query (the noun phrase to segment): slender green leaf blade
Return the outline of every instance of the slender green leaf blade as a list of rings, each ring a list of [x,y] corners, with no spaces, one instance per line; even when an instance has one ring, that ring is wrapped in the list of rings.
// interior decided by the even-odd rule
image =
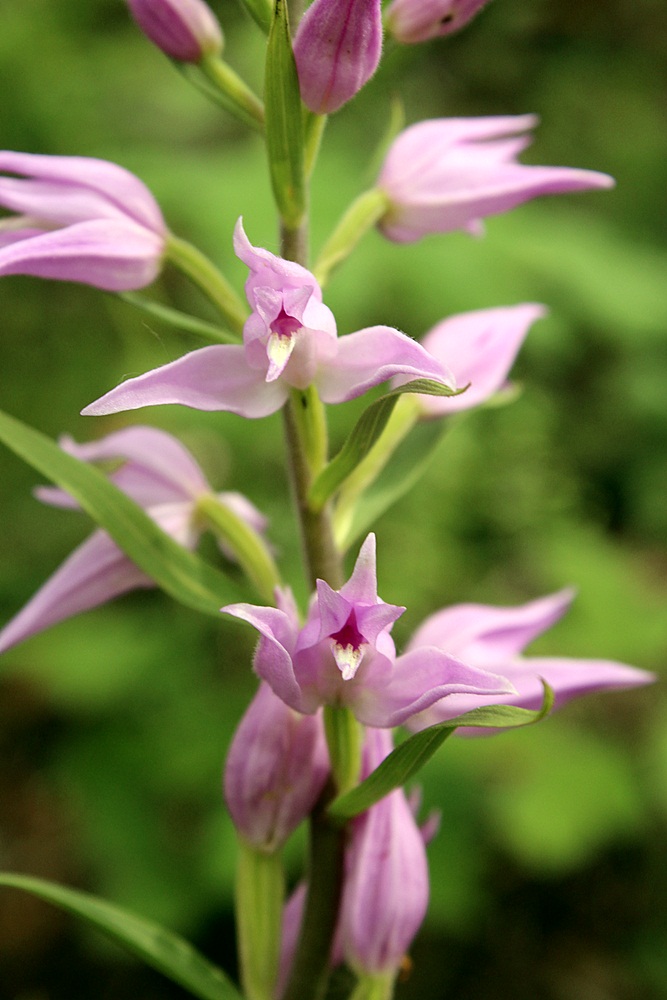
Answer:
[[[539,710],[528,710],[505,704],[484,706],[442,723],[427,728],[404,740],[360,785],[335,799],[329,807],[328,813],[336,820],[347,820],[366,810],[395,789],[402,786],[423,767],[447,738],[459,727],[502,728],[513,728],[536,723],[549,713],[553,706],[554,696],[550,687],[543,681],[545,694],[543,704]]]
[[[84,920],[114,940],[124,948],[202,1000],[242,1000],[240,993],[220,969],[211,963],[184,939],[163,927],[109,902],[86,893],[33,877],[10,873],[0,873],[0,885],[27,891]]]
[[[267,46],[265,83],[266,142],[272,186],[277,205],[283,220],[291,228],[296,228],[303,218],[306,203],[305,186],[303,115],[297,71],[292,48],[288,19],[287,0],[275,0],[274,15]]]
[[[312,484],[309,494],[309,501],[314,509],[321,509],[326,502],[354,470],[360,462],[368,453],[383,431],[400,396],[405,393],[451,396],[459,394],[462,390],[453,390],[438,382],[426,379],[418,379],[407,383],[381,396],[367,407],[361,415],[339,452],[320,473]]]
[[[98,525],[107,531],[123,551],[166,592],[185,605],[217,617],[222,604],[239,599],[239,588],[220,572],[177,543],[161,530],[144,511],[94,467],[66,453],[47,436],[0,410],[0,440],[18,456],[73,496]]]

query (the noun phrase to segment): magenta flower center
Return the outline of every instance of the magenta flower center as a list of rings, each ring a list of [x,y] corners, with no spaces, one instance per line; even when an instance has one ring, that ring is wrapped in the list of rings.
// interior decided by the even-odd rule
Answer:
[[[285,312],[284,305],[278,315],[270,324],[271,333],[284,338],[291,338],[293,334],[299,331],[302,327],[301,321]]]
[[[332,649],[335,660],[344,680],[350,680],[355,674],[362,660],[367,642],[358,627],[354,608],[352,609],[344,626],[337,632],[330,636],[333,644]]]

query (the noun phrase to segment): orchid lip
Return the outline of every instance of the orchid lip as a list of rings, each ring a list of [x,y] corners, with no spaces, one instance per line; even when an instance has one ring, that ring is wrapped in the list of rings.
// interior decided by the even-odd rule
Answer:
[[[332,650],[336,664],[340,671],[344,681],[351,680],[355,675],[360,665],[364,655],[365,649],[365,644],[361,646],[354,646],[351,642],[343,646],[339,641],[333,640],[332,645]]]

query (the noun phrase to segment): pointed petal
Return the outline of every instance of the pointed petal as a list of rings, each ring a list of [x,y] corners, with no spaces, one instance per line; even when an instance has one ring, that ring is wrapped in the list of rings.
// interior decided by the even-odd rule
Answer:
[[[352,574],[349,579],[340,589],[340,594],[351,602],[372,604],[378,601],[377,586],[376,555],[376,536],[371,531],[366,538],[360,549]]]
[[[516,688],[516,694],[473,698],[465,694],[457,694],[434,705],[424,712],[410,719],[407,724],[409,729],[416,731],[457,716],[485,704],[508,704],[534,710],[539,708],[543,702],[544,694],[541,677],[551,686],[555,695],[555,707],[559,708],[573,698],[598,691],[629,688],[647,685],[657,681],[657,677],[650,672],[611,661],[564,658],[526,658],[498,665]],[[458,732],[467,736],[477,736],[488,735],[498,730],[461,728]]]
[[[478,666],[493,669],[507,668],[507,663],[520,654],[527,645],[558,621],[567,610],[575,593],[571,589],[564,590],[517,607],[497,607],[478,604],[462,604],[443,609],[427,618],[413,635],[407,649],[413,650],[422,646],[435,646]]]
[[[397,658],[391,669],[387,670],[387,661],[374,657],[363,674],[359,671],[350,704],[357,719],[366,725],[383,728],[394,727],[402,724],[413,715],[444,699],[448,702],[450,697],[457,694],[478,695],[498,695],[513,693],[513,685],[505,678],[468,665],[434,647],[420,647]]]
[[[440,323],[425,335],[422,344],[434,357],[451,368],[458,386],[470,385],[462,395],[451,397],[420,396],[420,403],[425,413],[434,416],[442,416],[479,405],[503,387],[515,358],[533,322],[545,315],[545,308],[537,304],[523,304],[512,307],[488,309],[453,316]]]
[[[286,400],[287,390],[279,383],[266,383],[261,373],[248,367],[242,345],[213,345],[192,352],[168,364],[126,381],[81,411],[85,415],[101,415],[153,405],[178,404],[205,411],[228,411],[250,418],[263,417],[278,410]]]
[[[245,604],[234,604],[223,607],[221,611],[248,622],[259,632],[261,637],[256,651],[253,665],[256,673],[269,684],[276,695],[288,705],[298,711],[306,711],[310,713],[315,710],[304,706],[300,687],[295,677],[291,654],[293,650],[297,631],[297,625],[286,612],[277,608],[261,607]]]
[[[149,190],[136,176],[117,164],[94,158],[39,155],[8,151],[2,151],[0,155],[0,170],[46,181],[57,181],[68,187],[83,187],[95,192],[129,218],[159,234],[164,234],[166,229],[160,208]]]
[[[394,329],[382,326],[376,326],[339,338],[337,354],[331,362],[321,367],[317,382],[321,397],[326,403],[340,403],[357,397],[371,388],[397,375],[404,376],[403,381],[420,378],[432,379],[454,388],[454,378],[451,372],[414,340]]]
[[[300,264],[282,258],[263,248],[252,245],[246,234],[240,217],[237,221],[234,233],[234,250],[237,257],[249,267],[251,274],[246,285],[246,291],[250,293],[257,283],[255,279],[259,274],[262,284],[281,289],[286,286],[291,287],[306,285],[312,286],[313,294],[321,301],[322,296],[320,286],[312,273]]]
[[[152,581],[128,559],[105,532],[97,531],[74,551],[25,606],[0,632],[0,653],[55,624],[99,605],[131,589],[154,586]]]
[[[161,268],[164,240],[156,234],[131,222],[109,219],[77,223],[64,229],[47,232],[19,242],[13,242],[0,248],[0,275],[21,274],[51,279],[79,282],[109,291],[128,291],[143,288],[155,279]]]

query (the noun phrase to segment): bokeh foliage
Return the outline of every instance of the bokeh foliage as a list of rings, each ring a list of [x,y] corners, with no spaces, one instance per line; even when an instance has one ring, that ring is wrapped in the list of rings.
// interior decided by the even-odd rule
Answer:
[[[394,630],[400,645],[426,614],[452,601],[517,603],[573,583],[580,592],[571,614],[534,647],[537,653],[614,658],[662,673],[666,647],[667,281],[664,89],[667,61],[666,17],[661,3],[494,0],[474,24],[452,40],[388,52],[377,78],[329,124],[313,192],[313,247],[317,249],[348,202],[373,178],[373,158],[389,121],[387,94],[402,95],[407,121],[430,116],[538,112],[543,123],[525,160],[606,170],[618,178],[615,191],[546,200],[489,221],[483,241],[456,234],[397,248],[370,234],[355,258],[336,274],[326,295],[343,333],[382,321],[417,336],[448,313],[527,300],[547,303],[551,314],[533,330],[514,370],[522,391],[512,403],[457,417],[423,483],[378,522],[380,594],[409,608]],[[0,862],[9,867],[91,888],[196,937],[214,959],[229,962],[234,843],[219,793],[225,747],[254,685],[249,666],[253,638],[236,622],[205,620],[158,593],[133,595],[37,637],[5,655],[0,665]],[[589,698],[531,731],[448,743],[424,772],[424,803],[443,809],[442,831],[429,848],[434,886],[429,921],[414,950],[415,968],[404,994],[463,1000],[662,997],[667,989],[666,913],[667,705],[660,688]],[[127,165],[152,187],[173,230],[201,244],[241,286],[243,269],[231,251],[231,228],[240,213],[252,242],[277,248],[262,146],[190,89],[130,23],[122,0],[4,0],[0,14],[0,146],[34,152],[99,156]],[[129,306],[94,290],[16,277],[0,282],[0,379],[2,408],[54,436],[65,431],[81,440],[130,422],[130,417],[83,419],[78,410],[124,377],[172,359],[197,342],[146,320]],[[38,904],[8,893],[0,896],[0,976],[12,997],[43,990],[52,996],[170,995],[159,977],[142,977]],[[241,489],[270,516],[272,540],[300,597],[304,597],[294,523],[286,511],[280,423],[166,408],[146,411],[145,420],[183,436],[217,487]],[[0,455],[2,538],[0,621],[8,620],[89,529],[80,515],[43,508],[28,496],[36,477],[4,450]],[[230,0],[218,0],[230,62],[260,88],[262,44],[258,31]],[[158,289],[174,305],[207,316],[206,304],[169,272]],[[351,403],[333,413],[334,436],[341,438],[359,408]]]

